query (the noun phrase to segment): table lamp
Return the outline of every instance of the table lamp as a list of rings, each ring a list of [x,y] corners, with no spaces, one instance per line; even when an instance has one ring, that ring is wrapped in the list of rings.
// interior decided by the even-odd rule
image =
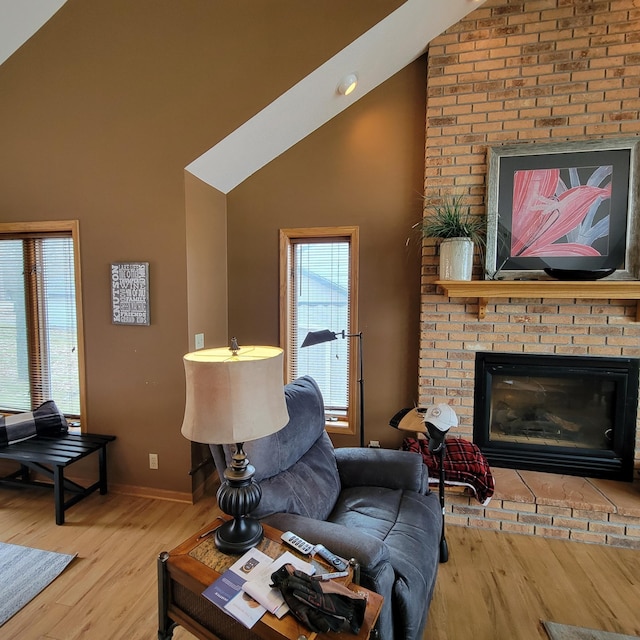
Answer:
[[[240,348],[234,337],[231,348],[204,349],[186,354],[183,359],[186,379],[186,396],[185,411],[181,432],[189,440],[202,443],[235,445],[235,449],[217,494],[220,510],[233,517],[215,530],[214,543],[224,553],[241,554],[262,541],[263,529],[259,521],[249,515],[258,506],[262,494],[260,486],[254,479],[255,469],[249,462],[243,448],[244,442],[258,439],[273,434],[285,426],[289,420],[284,393],[283,370],[283,349],[266,346],[245,346]]]

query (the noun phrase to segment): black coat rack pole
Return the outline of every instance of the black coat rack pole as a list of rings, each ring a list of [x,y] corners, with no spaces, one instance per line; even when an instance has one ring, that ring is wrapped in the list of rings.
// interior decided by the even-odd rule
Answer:
[[[444,466],[446,446],[444,438],[440,448],[439,490],[440,504],[442,511],[442,524],[439,559],[440,563],[447,563],[449,554],[448,551],[448,546],[445,535],[445,495],[444,491],[445,487],[445,473]]]

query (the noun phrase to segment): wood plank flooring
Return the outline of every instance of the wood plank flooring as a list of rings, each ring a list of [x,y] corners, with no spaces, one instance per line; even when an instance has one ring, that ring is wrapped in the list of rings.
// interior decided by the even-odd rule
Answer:
[[[78,555],[67,569],[42,593],[0,628],[0,639],[5,640],[148,640],[157,638],[157,577],[156,560],[160,552],[171,549],[212,520],[216,509],[215,497],[207,497],[193,505],[110,494],[104,496],[93,494],[67,512],[65,526],[55,526],[52,492],[40,489],[2,487],[0,491],[0,541]],[[175,640],[192,639],[192,635],[179,628],[174,635]]]
[[[549,640],[540,623],[542,619],[607,631],[640,636],[640,551],[555,539],[454,526],[448,526],[449,561],[441,565],[424,638],[431,640],[460,640],[470,638],[477,640]]]
[[[36,488],[4,488],[0,488],[0,541],[79,555],[59,578],[0,629],[1,640],[151,640],[157,637],[157,591],[156,558],[161,551],[170,549],[213,519],[216,498],[206,497],[195,506],[112,494],[91,496],[68,511],[66,524],[59,528],[54,522],[52,493]],[[450,561],[441,566],[425,638],[432,640],[545,640],[540,618],[640,636],[640,551],[448,526]],[[175,640],[193,640],[183,628],[174,633]]]

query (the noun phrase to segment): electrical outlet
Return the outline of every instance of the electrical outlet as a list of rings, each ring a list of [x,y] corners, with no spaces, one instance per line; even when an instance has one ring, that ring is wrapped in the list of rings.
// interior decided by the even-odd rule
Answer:
[[[204,347],[204,333],[197,333],[199,334],[195,334],[195,348],[196,350],[203,349]]]
[[[154,453],[149,453],[149,468],[155,470],[159,469],[158,464],[158,454]]]
[[[369,444],[369,448],[380,448],[380,444],[379,441],[375,440],[370,440]]]

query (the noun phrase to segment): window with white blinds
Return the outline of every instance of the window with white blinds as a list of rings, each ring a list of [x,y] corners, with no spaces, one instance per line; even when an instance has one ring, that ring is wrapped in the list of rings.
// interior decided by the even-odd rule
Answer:
[[[343,338],[342,334],[356,333],[357,317],[355,305],[357,250],[357,228],[325,228],[281,230],[281,271],[283,275],[284,295],[282,302],[282,341],[286,354],[288,381],[303,375],[310,375],[316,380],[322,392],[326,411],[327,427],[342,431],[354,432],[355,425],[352,416],[354,380],[354,346],[349,338]],[[302,348],[302,344],[308,332],[328,330],[337,334],[338,339]]]
[[[71,231],[19,232],[19,225],[10,225],[12,232],[4,232],[0,227],[0,358],[2,362],[3,374],[0,386],[0,411],[9,412],[29,411],[47,400],[54,400],[59,409],[69,417],[79,418],[81,414],[81,395],[80,386],[74,238]]]

